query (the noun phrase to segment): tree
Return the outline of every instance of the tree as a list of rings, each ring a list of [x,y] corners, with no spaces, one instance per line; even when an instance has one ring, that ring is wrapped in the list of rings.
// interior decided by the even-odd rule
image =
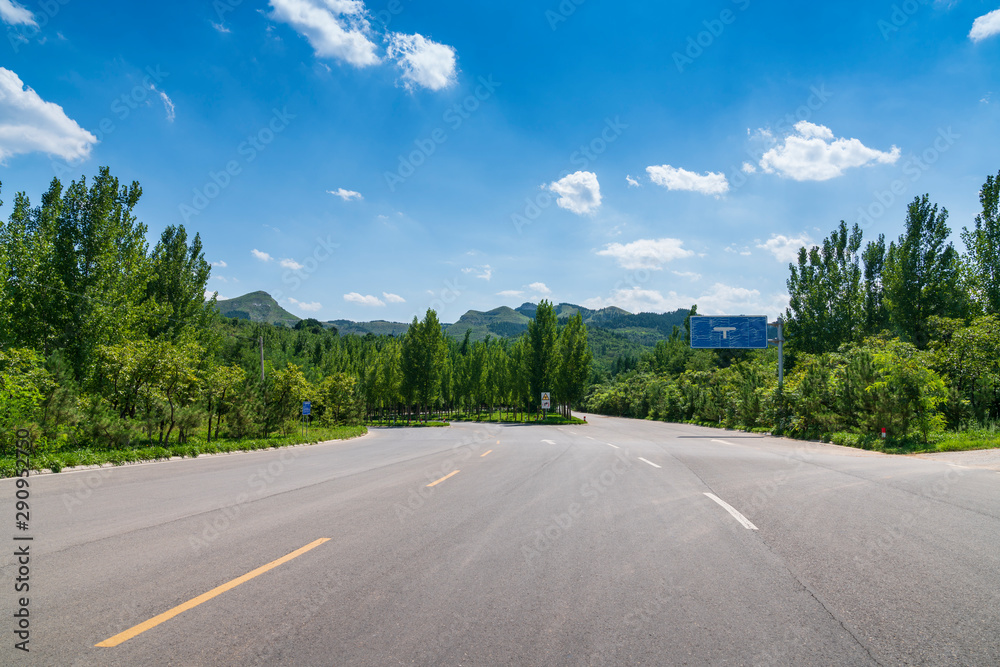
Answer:
[[[915,198],[908,208],[905,232],[889,248],[886,256],[884,274],[886,307],[890,322],[895,332],[921,349],[925,348],[929,341],[928,319],[932,316],[947,317],[965,317],[969,310],[967,297],[960,286],[958,256],[952,244],[946,242],[951,230],[947,225],[948,211],[930,203],[928,194]]]
[[[846,222],[842,221],[838,228],[818,246],[814,246],[807,252],[806,248],[800,248],[796,265],[789,264],[791,275],[787,282],[790,297],[788,310],[786,314],[789,343],[794,350],[816,354],[836,350],[840,345],[854,340],[859,329],[859,317],[862,305],[860,288],[861,276],[858,252],[861,246],[862,232],[857,223],[849,233]]]
[[[865,336],[876,336],[888,327],[888,317],[885,305],[884,292],[884,280],[883,276],[886,250],[884,234],[880,234],[877,240],[869,243],[862,254],[863,270],[863,331]]]
[[[586,390],[586,384],[590,374],[592,355],[587,340],[587,332],[581,315],[578,311],[574,316],[570,318],[562,330],[558,347],[559,353],[559,363],[557,371],[556,396],[560,404],[565,405],[568,417],[572,406],[581,400]]]
[[[995,176],[989,176],[979,194],[982,211],[975,219],[975,227],[972,231],[964,227],[961,237],[967,248],[967,262],[973,294],[981,310],[987,314],[1000,314],[1000,209],[1000,172]]]
[[[526,334],[528,342],[528,372],[530,391],[530,406],[539,406],[542,392],[551,391],[557,368],[556,351],[557,341],[557,318],[553,304],[543,299],[538,306],[533,320],[529,322]]]
[[[422,322],[415,317],[403,340],[402,350],[403,392],[408,402],[427,408],[433,407],[440,395],[441,376],[444,364],[444,358],[447,351],[443,331],[434,309],[428,309]]]
[[[211,267],[204,257],[200,235],[196,234],[189,246],[187,239],[187,233],[184,227],[170,225],[162,232],[160,240],[154,249],[151,258],[152,275],[146,286],[147,298],[159,306],[156,311],[163,317],[153,324],[151,335],[156,336],[164,333],[174,338],[189,326],[204,328],[216,312],[214,295],[206,305],[205,296]]]

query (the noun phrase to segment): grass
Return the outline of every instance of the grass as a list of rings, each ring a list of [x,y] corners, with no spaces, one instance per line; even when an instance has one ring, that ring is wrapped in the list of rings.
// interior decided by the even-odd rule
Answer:
[[[299,433],[288,435],[276,435],[266,438],[255,438],[239,440],[222,439],[208,443],[201,439],[192,438],[192,442],[183,445],[173,444],[165,447],[153,445],[120,449],[98,449],[84,448],[45,450],[37,451],[29,461],[33,471],[46,469],[56,473],[67,467],[110,464],[117,465],[164,460],[174,457],[194,458],[202,454],[212,454],[251,451],[302,444],[313,444],[324,441],[348,439],[365,434],[368,428],[362,426],[341,426],[337,427],[312,427],[305,437]],[[11,456],[0,456],[0,478],[13,476],[15,472],[15,458]]]

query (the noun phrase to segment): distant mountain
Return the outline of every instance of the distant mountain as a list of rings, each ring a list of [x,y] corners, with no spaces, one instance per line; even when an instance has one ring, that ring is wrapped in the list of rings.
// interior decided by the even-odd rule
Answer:
[[[656,341],[670,336],[675,326],[682,327],[688,311],[683,309],[668,313],[645,313],[633,314],[620,308],[612,307],[594,310],[568,303],[561,303],[555,306],[557,318],[562,322],[579,312],[588,327],[605,329],[642,347],[654,346]],[[527,330],[528,324],[535,315],[537,304],[525,303],[515,309],[505,306],[484,312],[469,310],[454,324],[442,324],[447,334],[461,340],[468,330],[471,340],[482,340],[488,336],[510,338],[517,337]],[[226,316],[293,327],[300,319],[282,308],[268,293],[260,291],[218,302],[219,311]],[[365,322],[355,322],[348,320],[334,320],[325,324],[335,326],[341,335],[404,335],[410,324],[380,320]]]
[[[285,310],[267,293],[263,291],[257,291],[233,299],[219,300],[216,307],[223,316],[239,319],[246,319],[256,322],[264,322],[292,327],[302,319]]]

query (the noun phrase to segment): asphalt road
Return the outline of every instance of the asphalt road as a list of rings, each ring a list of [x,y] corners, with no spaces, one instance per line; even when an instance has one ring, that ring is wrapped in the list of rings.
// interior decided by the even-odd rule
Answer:
[[[307,447],[31,477],[30,653],[15,650],[15,577],[14,481],[0,480],[7,549],[3,549],[0,664],[52,665],[999,665],[1000,661],[1000,475],[997,471],[703,428],[590,416],[590,425],[575,427],[468,425],[422,429],[378,429],[361,439]],[[181,612],[149,622],[187,602]]]

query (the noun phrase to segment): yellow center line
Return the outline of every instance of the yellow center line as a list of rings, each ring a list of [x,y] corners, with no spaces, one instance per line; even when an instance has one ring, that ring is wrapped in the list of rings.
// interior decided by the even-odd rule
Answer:
[[[492,449],[490,450],[489,450],[480,456],[483,457],[484,457],[493,451]]]
[[[433,487],[440,483],[457,474],[461,471],[455,470],[447,475],[427,485],[427,487]]]
[[[289,561],[330,540],[330,538],[321,538],[299,549],[231,581],[217,587],[140,624],[133,627],[95,645],[97,647],[114,647],[156,626],[237,586]]]

